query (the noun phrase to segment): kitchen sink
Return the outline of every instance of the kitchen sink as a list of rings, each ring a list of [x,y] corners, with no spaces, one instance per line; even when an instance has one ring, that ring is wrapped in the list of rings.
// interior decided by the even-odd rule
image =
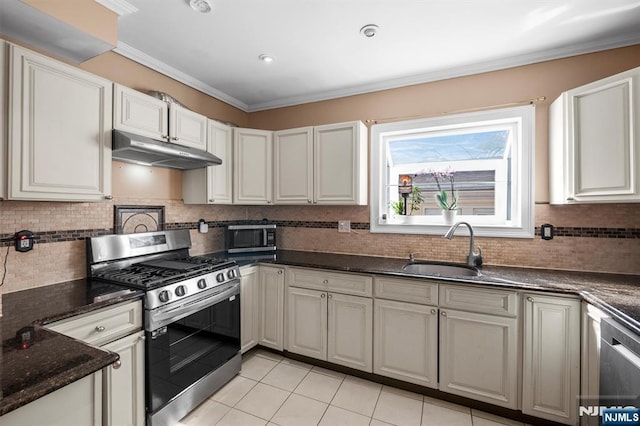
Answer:
[[[405,272],[419,275],[432,276],[464,277],[469,277],[480,276],[480,272],[476,269],[468,266],[463,265],[447,264],[428,262],[412,262],[407,264],[401,269]]]

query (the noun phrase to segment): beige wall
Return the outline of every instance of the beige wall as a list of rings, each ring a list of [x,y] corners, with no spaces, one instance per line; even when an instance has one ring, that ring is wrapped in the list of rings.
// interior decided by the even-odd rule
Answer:
[[[422,117],[480,108],[489,108],[544,96],[547,100],[536,104],[536,186],[535,198],[537,202],[549,201],[548,186],[548,107],[563,91],[636,67],[640,66],[640,44],[629,47],[486,73],[332,100],[253,113],[249,117],[249,127],[275,130],[353,120],[374,120]]]
[[[142,90],[159,90],[167,92],[189,107],[210,117],[235,122],[241,126],[268,129],[279,129],[344,121],[433,115],[467,109],[482,108],[544,96],[548,99],[537,106],[536,121],[536,225],[551,223],[557,226],[640,229],[639,205],[550,206],[544,203],[548,199],[547,182],[547,121],[548,105],[561,91],[640,65],[640,45],[630,47],[489,73],[286,108],[248,114],[114,53],[106,53],[81,64],[81,68],[127,86]],[[369,222],[369,207],[269,206],[189,206],[182,203],[182,172],[113,162],[113,201],[105,203],[0,202],[0,235],[26,229],[41,232],[68,230],[108,229],[113,227],[113,206],[118,204],[137,205],[164,205],[168,223],[193,223],[202,218],[208,221],[267,218],[276,220],[337,222],[343,219],[359,222]],[[495,238],[480,238],[487,264],[640,274],[640,239],[558,237],[551,241]],[[345,235],[335,229],[284,227],[279,230],[280,248],[404,257],[410,252],[418,252],[420,258],[463,261],[469,240],[460,236],[448,241],[438,236],[373,234],[362,229]],[[83,277],[85,273],[84,243],[80,241],[37,244],[33,251],[23,255],[9,249],[7,278],[2,291],[7,292]],[[222,231],[217,227],[204,236],[192,231],[193,253],[198,254],[222,249]]]

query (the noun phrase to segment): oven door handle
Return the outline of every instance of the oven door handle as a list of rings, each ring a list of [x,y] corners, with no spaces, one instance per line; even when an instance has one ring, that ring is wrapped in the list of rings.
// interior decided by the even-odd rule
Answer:
[[[239,281],[234,281],[225,289],[214,294],[205,296],[195,300],[185,302],[177,306],[159,308],[151,312],[147,317],[147,321],[145,329],[148,331],[153,331],[159,328],[186,317],[203,309],[221,302],[234,296],[239,295]]]

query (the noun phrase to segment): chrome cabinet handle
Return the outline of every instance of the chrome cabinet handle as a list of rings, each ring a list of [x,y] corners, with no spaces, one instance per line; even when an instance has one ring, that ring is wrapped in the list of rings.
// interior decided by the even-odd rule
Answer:
[[[436,314],[437,310],[436,312],[436,309],[431,309],[431,314]]]
[[[532,302],[535,300],[533,298],[529,296],[528,298],[527,296],[527,301]]]
[[[103,332],[107,329],[103,326],[96,326],[95,329],[96,332]]]
[[[117,369],[116,370],[120,368],[122,364],[121,361],[122,360],[118,360],[112,364],[113,369]]]
[[[105,195],[104,198],[106,200],[112,200],[113,198],[113,196],[111,195]]]

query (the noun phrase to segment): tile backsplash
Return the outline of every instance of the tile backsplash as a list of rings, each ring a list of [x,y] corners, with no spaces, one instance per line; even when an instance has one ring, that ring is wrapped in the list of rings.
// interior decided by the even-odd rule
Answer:
[[[0,269],[8,252],[6,277],[2,292],[10,292],[86,277],[85,237],[112,233],[114,225],[114,205],[164,205],[167,228],[190,228],[192,240],[192,255],[222,250],[224,244],[222,226],[229,221],[269,219],[279,224],[278,247],[286,249],[372,255],[407,258],[409,252],[418,252],[417,258],[463,262],[468,250],[468,238],[461,236],[448,241],[439,236],[399,234],[373,234],[368,231],[369,213],[367,206],[223,206],[185,205],[179,200],[116,198],[110,203],[79,203],[0,201]],[[486,264],[524,267],[640,274],[640,217],[637,204],[559,206],[539,204],[536,208],[536,225],[538,233],[540,224],[551,223],[556,227],[556,237],[548,242],[538,236],[533,239],[477,238]],[[22,228],[33,231],[38,238],[34,250],[27,253],[17,253],[6,240]],[[347,234],[337,233],[337,220],[351,220],[353,231]],[[202,218],[211,224],[208,234],[199,234],[196,230],[197,221]]]

